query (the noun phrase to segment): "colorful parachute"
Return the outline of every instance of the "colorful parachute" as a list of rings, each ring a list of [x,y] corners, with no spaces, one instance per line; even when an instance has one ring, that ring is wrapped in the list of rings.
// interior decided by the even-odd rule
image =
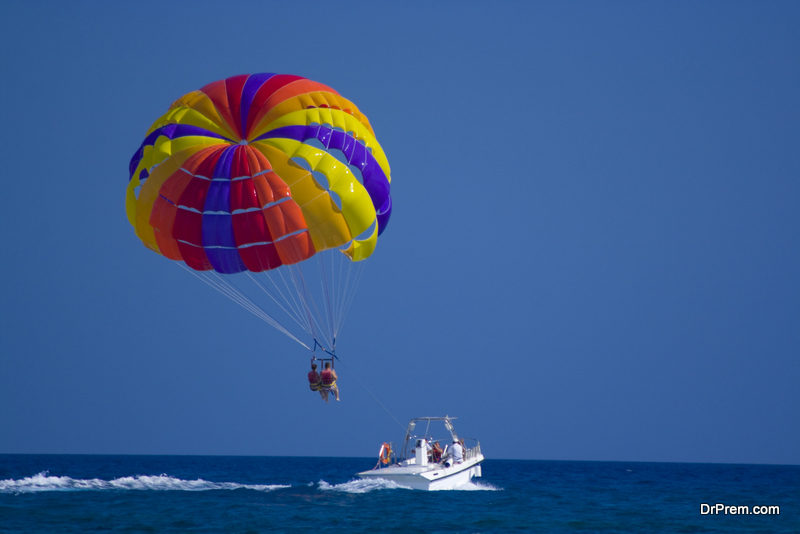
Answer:
[[[389,164],[367,118],[354,105],[331,88],[299,76],[265,73],[237,76],[214,82],[181,97],[153,124],[131,160],[126,202],[127,216],[138,237],[148,247],[169,259],[180,260],[194,271],[227,274],[269,272],[283,266],[295,266],[328,250],[355,263],[372,255],[379,235],[385,230],[391,211]],[[297,271],[287,276],[298,295],[283,299],[290,308],[298,301],[295,320],[317,340],[322,320],[308,317],[315,310],[336,307],[329,302],[315,305],[303,302],[308,281]],[[223,284],[241,305],[261,307],[219,277],[205,279],[212,285]],[[335,345],[335,328],[328,334],[329,347]]]

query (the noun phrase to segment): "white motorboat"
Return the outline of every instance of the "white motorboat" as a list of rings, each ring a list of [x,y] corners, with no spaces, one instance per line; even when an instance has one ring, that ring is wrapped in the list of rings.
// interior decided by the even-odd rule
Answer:
[[[363,479],[384,479],[412,489],[431,490],[440,490],[453,489],[468,483],[473,477],[481,477],[481,463],[484,459],[478,441],[467,438],[467,443],[456,434],[452,421],[456,417],[417,417],[409,422],[399,458],[395,457],[391,444],[385,443],[381,446],[378,463],[372,470],[364,471],[356,474]],[[445,439],[436,437],[432,432],[432,426],[443,426],[449,435]]]

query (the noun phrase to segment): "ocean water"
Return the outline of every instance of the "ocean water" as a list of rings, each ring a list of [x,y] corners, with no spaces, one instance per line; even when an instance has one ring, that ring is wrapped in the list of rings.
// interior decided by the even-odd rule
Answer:
[[[388,482],[357,481],[353,473],[373,467],[375,458],[65,455],[0,455],[0,532],[278,532],[316,530],[337,530],[347,532],[725,532],[800,533],[800,466],[600,462],[485,460],[482,477],[457,490],[432,492],[409,490]],[[779,514],[700,513],[703,502],[716,511],[716,505],[741,506],[778,506]]]

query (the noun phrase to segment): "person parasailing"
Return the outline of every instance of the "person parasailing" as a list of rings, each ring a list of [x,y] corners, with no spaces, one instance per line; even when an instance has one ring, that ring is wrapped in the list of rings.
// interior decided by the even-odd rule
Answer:
[[[308,380],[311,391],[318,391],[324,400],[327,395],[322,393],[321,386],[321,378],[320,373],[317,372],[317,365],[312,358],[311,369],[307,376]]]
[[[321,391],[326,393],[325,394],[324,398],[327,403],[328,399],[327,397],[328,392],[333,392],[336,401],[340,401],[339,389],[336,383],[338,377],[335,371],[331,366],[331,362],[325,361],[324,368],[321,374]]]

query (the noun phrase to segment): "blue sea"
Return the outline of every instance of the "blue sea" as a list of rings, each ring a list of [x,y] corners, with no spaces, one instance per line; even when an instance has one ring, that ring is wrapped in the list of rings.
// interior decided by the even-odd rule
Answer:
[[[800,466],[603,462],[485,460],[482,477],[457,490],[432,492],[409,490],[386,481],[368,482],[355,479],[355,472],[373,467],[375,458],[75,455],[0,455],[0,532],[282,532],[332,529],[347,532],[703,532],[800,533]],[[773,513],[766,515],[725,513],[718,505]],[[703,504],[718,513],[702,514]]]

